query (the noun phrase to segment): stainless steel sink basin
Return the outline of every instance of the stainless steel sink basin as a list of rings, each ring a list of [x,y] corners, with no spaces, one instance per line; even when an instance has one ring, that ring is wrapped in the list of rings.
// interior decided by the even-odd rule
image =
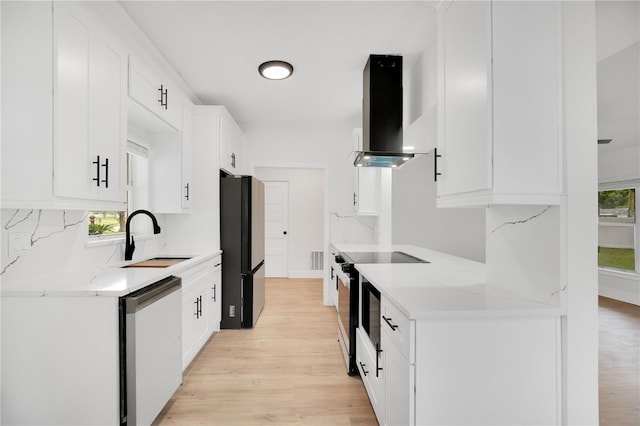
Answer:
[[[155,258],[148,259],[124,266],[121,268],[130,268],[134,267],[145,268],[165,268],[171,266],[192,258],[190,257],[153,257]]]

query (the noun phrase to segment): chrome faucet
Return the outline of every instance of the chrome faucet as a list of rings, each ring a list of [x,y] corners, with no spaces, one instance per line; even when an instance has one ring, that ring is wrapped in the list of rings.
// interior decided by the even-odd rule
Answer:
[[[156,218],[152,213],[146,210],[136,210],[129,215],[126,224],[126,229],[125,260],[132,260],[132,256],[135,249],[135,244],[134,239],[132,235],[130,235],[130,223],[133,217],[138,214],[142,213],[148,215],[151,219],[153,223],[153,229],[154,234],[159,234],[161,231]]]

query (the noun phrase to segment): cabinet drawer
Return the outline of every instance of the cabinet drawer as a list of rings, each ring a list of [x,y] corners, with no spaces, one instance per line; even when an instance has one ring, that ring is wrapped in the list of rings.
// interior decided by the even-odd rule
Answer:
[[[384,372],[382,368],[384,364],[384,360],[381,356],[375,363],[377,355],[368,338],[360,327],[356,331],[356,357],[358,369],[364,384],[372,406],[379,422],[383,425],[385,400],[384,393]],[[379,366],[380,368],[376,375],[376,370]]]
[[[196,283],[200,282],[208,276],[213,277],[214,269],[214,262],[212,259],[211,261],[207,261],[184,271],[180,272],[176,274],[182,278],[182,283],[183,295]]]
[[[411,321],[382,295],[381,306],[381,329],[387,333],[390,339],[398,348],[404,357],[411,363],[415,363],[415,321]]]

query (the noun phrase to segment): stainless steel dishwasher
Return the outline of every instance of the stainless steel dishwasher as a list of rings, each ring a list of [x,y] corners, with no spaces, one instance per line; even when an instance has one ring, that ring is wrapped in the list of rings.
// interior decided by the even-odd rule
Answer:
[[[179,277],[171,276],[121,298],[120,299],[120,425],[150,425],[171,397],[182,381],[181,306],[181,281]]]

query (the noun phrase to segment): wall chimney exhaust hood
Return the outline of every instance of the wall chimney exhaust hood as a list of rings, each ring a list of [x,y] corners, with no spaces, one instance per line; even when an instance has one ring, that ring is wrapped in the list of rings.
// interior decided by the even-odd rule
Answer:
[[[413,153],[403,152],[403,129],[402,125],[403,113],[402,56],[384,55],[370,55],[363,72],[363,127],[362,150],[358,152],[353,165],[360,167],[397,167],[414,157]]]

